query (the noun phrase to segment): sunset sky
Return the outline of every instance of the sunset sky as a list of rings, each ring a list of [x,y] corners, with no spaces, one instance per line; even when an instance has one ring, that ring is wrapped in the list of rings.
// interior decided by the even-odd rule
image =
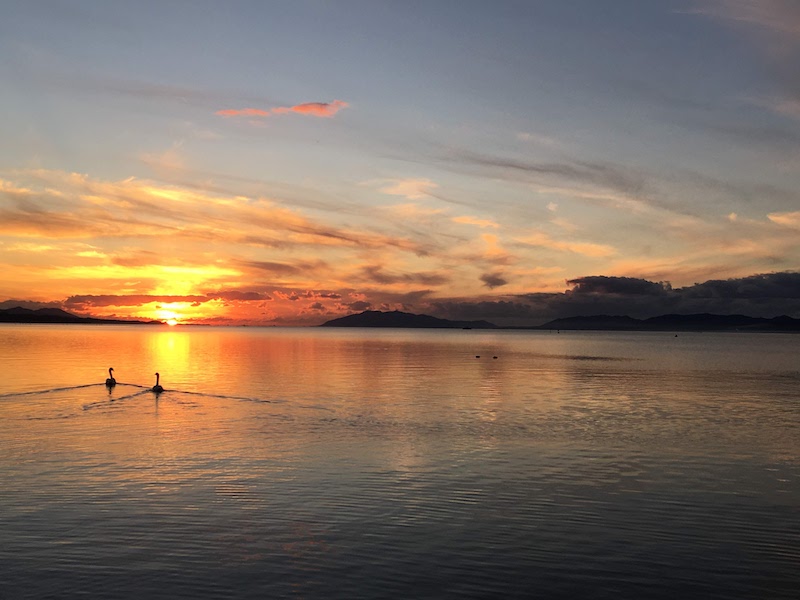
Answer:
[[[309,325],[365,309],[397,309],[452,318],[482,318],[502,324],[537,324],[559,316],[608,312],[643,317],[670,312],[742,312],[756,316],[800,315],[800,2],[793,0],[717,0],[325,1],[257,2],[4,1],[0,37],[0,308],[54,306],[82,315],[169,319],[185,322]]]

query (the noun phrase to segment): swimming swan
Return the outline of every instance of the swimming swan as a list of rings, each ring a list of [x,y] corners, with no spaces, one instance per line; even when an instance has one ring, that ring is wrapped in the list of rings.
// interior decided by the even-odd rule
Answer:
[[[113,376],[112,371],[113,373],[113,368],[108,368],[109,374],[109,378],[106,379],[105,385],[109,387],[111,387],[115,386],[117,382],[116,381]]]
[[[157,394],[160,393],[164,391],[164,388],[159,384],[159,380],[160,376],[158,372],[155,373],[156,379],[156,385],[151,390]]]

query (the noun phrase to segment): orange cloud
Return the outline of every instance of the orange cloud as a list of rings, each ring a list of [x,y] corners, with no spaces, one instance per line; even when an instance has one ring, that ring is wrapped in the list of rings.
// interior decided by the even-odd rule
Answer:
[[[792,212],[780,212],[770,213],[767,215],[768,219],[774,223],[787,227],[796,229],[800,229],[800,211],[796,211]]]
[[[280,107],[272,110],[273,114],[283,114],[289,112],[293,112],[301,114],[319,117],[329,118],[333,116],[339,111],[349,106],[349,103],[339,100],[335,100],[329,103],[314,102],[301,104],[290,107]]]
[[[454,223],[473,225],[483,228],[499,228],[499,225],[495,222],[489,219],[482,219],[477,217],[471,216],[459,216],[452,219]]]
[[[542,232],[534,232],[517,240],[520,243],[532,246],[548,248],[554,250],[571,252],[589,257],[607,257],[617,253],[613,247],[607,245],[584,242],[575,242],[556,240]]]
[[[272,113],[261,109],[251,108],[246,108],[242,109],[226,109],[217,111],[216,114],[224,117],[245,116],[268,116]]]
[[[349,103],[339,100],[335,100],[329,103],[321,102],[316,102],[304,103],[288,107],[278,107],[268,110],[252,108],[234,109],[225,109],[217,111],[215,114],[225,117],[268,117],[274,115],[281,115],[291,113],[295,113],[317,117],[328,118],[332,117],[341,110],[348,107]]]

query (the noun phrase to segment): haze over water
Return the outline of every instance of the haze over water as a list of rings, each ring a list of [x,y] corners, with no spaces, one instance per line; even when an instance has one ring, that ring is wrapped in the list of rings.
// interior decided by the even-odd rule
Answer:
[[[512,331],[220,328],[2,325],[0,335],[0,598],[91,597],[136,598],[428,598],[463,597],[622,598],[793,598],[800,586],[800,424],[798,336],[765,334],[563,333]],[[166,391],[157,398],[149,391],[158,370]],[[103,384],[110,366],[119,384],[109,392]]]

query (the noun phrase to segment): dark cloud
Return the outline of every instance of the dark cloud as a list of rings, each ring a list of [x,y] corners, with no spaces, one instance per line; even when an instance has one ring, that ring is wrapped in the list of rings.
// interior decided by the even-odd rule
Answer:
[[[542,312],[540,307],[525,301],[502,300],[494,301],[481,301],[475,302],[467,301],[452,300],[432,302],[428,305],[433,315],[454,320],[479,320],[484,319],[497,322],[499,324],[531,324],[542,319]]]
[[[268,261],[241,261],[239,264],[244,267],[257,270],[264,271],[274,274],[285,275],[290,275],[300,273],[309,266],[307,265],[295,266],[290,264]]]
[[[63,302],[44,302],[25,300],[18,300],[10,299],[0,302],[0,309],[6,309],[20,307],[33,310],[44,308],[63,308]]]
[[[566,281],[569,284],[575,286],[572,290],[566,293],[575,294],[607,294],[663,296],[672,290],[670,283],[665,282],[655,283],[642,279],[627,277],[589,276]]]
[[[354,312],[362,312],[371,309],[372,305],[370,302],[362,301],[354,301],[356,302],[349,303],[342,305],[344,307]]]
[[[618,165],[593,161],[574,160],[548,163],[530,162],[511,158],[483,155],[462,150],[456,154],[456,160],[473,168],[480,168],[497,173],[511,173],[530,181],[554,180],[576,184],[590,184],[619,192],[627,195],[640,196],[646,189],[646,180],[642,175],[631,169]]]
[[[480,278],[481,282],[482,280],[486,286],[492,289],[506,285],[508,282],[501,273],[484,273]]]
[[[83,310],[87,310],[95,307],[116,306],[139,306],[150,303],[157,302],[165,303],[182,302],[190,303],[195,302],[203,303],[209,300],[207,296],[185,295],[75,295],[69,297],[64,301],[63,306],[69,308]]]
[[[312,304],[307,307],[311,310],[318,311],[324,311],[327,309],[326,308],[323,304],[319,302],[316,302]]]
[[[800,300],[800,273],[782,272],[783,273],[761,274],[738,279],[718,280],[711,280],[684,289],[686,297],[695,298],[761,299],[793,299]]]
[[[239,301],[250,301],[271,300],[272,298],[267,294],[251,291],[228,290],[209,293],[207,295],[209,299],[217,299]]]
[[[723,280],[712,280],[675,289],[667,282],[658,282],[626,277],[590,276],[567,281],[573,288],[561,293],[531,293],[501,300],[470,301],[461,299],[427,302],[425,308],[436,316],[459,320],[486,319],[500,325],[537,325],[556,318],[578,316],[605,315],[626,315],[637,318],[647,318],[664,314],[692,314],[701,313],[724,314],[741,314],[757,317],[773,317],[785,314],[800,319],[800,272],[780,272]]]
[[[439,273],[414,273],[392,274],[385,272],[380,266],[375,265],[362,268],[363,277],[370,282],[386,285],[401,283],[413,283],[431,286],[441,285],[448,282],[448,277]]]

